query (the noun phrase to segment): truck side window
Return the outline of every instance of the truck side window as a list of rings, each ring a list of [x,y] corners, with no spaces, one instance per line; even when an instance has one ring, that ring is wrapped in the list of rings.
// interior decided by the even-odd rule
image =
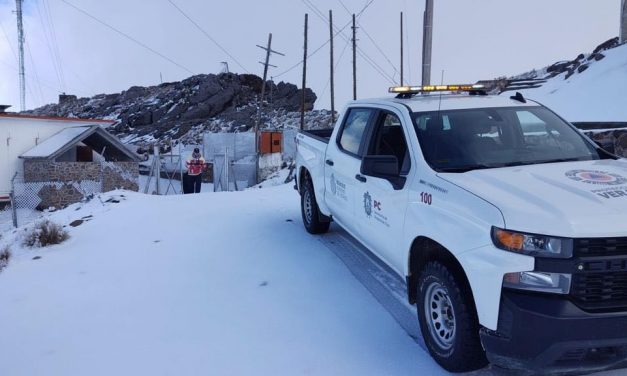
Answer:
[[[339,142],[341,149],[357,156],[359,155],[359,151],[363,136],[373,111],[370,109],[359,109],[355,108],[350,110],[340,135]]]
[[[377,121],[370,146],[368,150],[368,155],[391,155],[396,156],[399,164],[399,170],[401,175],[405,175],[409,172],[410,166],[410,159],[407,144],[400,119],[394,114],[386,112],[382,112]]]

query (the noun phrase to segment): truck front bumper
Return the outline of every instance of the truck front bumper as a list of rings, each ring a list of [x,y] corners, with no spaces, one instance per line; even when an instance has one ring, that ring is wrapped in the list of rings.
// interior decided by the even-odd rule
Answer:
[[[565,297],[503,290],[497,332],[482,328],[481,340],[491,363],[504,368],[517,369],[540,373],[574,373],[627,367],[627,313],[609,313],[597,314],[583,311]]]

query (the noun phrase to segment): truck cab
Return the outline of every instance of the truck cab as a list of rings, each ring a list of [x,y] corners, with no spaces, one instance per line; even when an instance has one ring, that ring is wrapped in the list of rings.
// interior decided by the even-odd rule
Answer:
[[[502,367],[547,372],[565,372],[625,367],[627,356],[627,162],[603,150],[547,107],[521,96],[487,96],[478,85],[451,85],[438,87],[410,87],[390,88],[396,97],[354,101],[345,107],[333,130],[303,131],[297,135],[297,188],[300,192],[303,222],[309,233],[325,233],[333,220],[404,278],[407,284],[408,301],[416,306],[417,316],[429,352],[442,367],[453,372],[476,370],[491,362]]]

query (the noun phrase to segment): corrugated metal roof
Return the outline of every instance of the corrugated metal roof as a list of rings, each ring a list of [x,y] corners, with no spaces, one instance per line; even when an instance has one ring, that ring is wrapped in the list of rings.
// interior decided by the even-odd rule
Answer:
[[[132,160],[138,161],[138,156],[131,151],[118,139],[96,124],[89,126],[81,126],[65,128],[51,137],[45,140],[41,143],[22,154],[19,158],[26,159],[52,159],[57,157],[65,152],[78,143],[87,139],[96,133],[106,144],[113,145],[115,149],[121,152]]]

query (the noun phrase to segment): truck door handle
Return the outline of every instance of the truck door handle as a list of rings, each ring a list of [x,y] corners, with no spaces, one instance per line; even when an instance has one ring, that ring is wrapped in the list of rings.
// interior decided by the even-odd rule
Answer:
[[[365,183],[367,181],[366,177],[363,176],[359,174],[358,174],[354,177],[359,181]]]
[[[335,165],[334,164],[334,162],[332,160],[328,159],[324,162],[328,165],[331,166]]]

